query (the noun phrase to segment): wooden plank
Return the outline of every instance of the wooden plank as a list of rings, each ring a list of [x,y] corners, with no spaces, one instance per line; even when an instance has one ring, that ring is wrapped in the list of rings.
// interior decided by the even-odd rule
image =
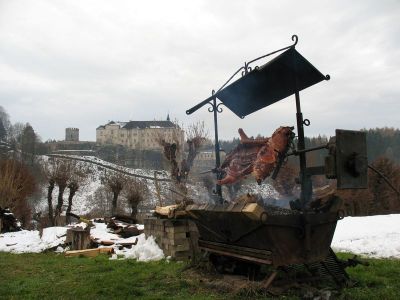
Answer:
[[[97,256],[100,254],[112,254],[114,251],[114,249],[110,247],[105,247],[103,248],[99,248],[80,250],[66,251],[65,253],[65,257],[73,257],[78,256],[93,257]]]

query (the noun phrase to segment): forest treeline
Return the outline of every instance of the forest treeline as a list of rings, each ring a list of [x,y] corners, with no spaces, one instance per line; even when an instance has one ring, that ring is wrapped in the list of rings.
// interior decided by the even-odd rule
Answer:
[[[383,127],[385,128],[362,129],[360,130],[367,133],[367,149],[368,161],[371,162],[375,161],[378,157],[384,156],[398,164],[400,163],[400,129],[389,127]],[[319,146],[327,143],[330,137],[324,135],[320,135],[315,137],[305,137],[306,148]],[[307,155],[311,164],[322,164],[327,153],[325,150],[320,150]],[[220,140],[220,147],[228,154],[232,149],[238,145],[240,141],[238,137],[231,140]]]

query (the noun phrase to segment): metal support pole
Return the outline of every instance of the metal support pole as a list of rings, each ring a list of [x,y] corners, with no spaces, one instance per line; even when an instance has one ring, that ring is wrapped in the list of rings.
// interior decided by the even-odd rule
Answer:
[[[220,159],[220,148],[218,134],[218,121],[217,116],[218,112],[217,101],[215,95],[212,101],[214,120],[215,141],[215,146],[216,166],[216,170],[219,170],[221,164]],[[220,204],[222,204],[222,191],[221,186],[217,184],[215,188],[215,192],[218,198],[217,201]],[[221,173],[217,172],[217,179],[220,179],[220,174]],[[214,92],[213,90],[213,94],[214,96]]]
[[[303,116],[301,110],[300,101],[300,97],[297,88],[295,92],[296,106],[296,113],[298,136],[298,147],[300,163],[300,172],[301,194],[300,199],[303,212],[311,199],[312,193],[312,183],[310,175],[307,173],[306,152],[301,151],[305,149],[304,126]]]

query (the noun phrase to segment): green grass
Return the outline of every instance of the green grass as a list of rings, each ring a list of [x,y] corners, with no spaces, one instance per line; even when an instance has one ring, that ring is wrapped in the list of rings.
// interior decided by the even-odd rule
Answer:
[[[164,261],[144,263],[131,260],[110,260],[105,256],[99,256],[95,258],[66,258],[62,255],[50,253],[42,254],[18,254],[0,253],[0,299],[132,299],[232,299],[233,295],[209,288],[200,278],[190,278],[190,272],[183,271],[186,264]],[[370,267],[359,266],[347,270],[352,279],[359,283],[354,287],[343,289],[339,299],[400,299],[400,260],[383,260],[369,259]],[[341,258],[349,257],[349,255],[341,254]],[[263,299],[259,295],[257,299]]]
[[[182,264],[164,261],[144,263],[131,260],[110,260],[105,256],[99,256],[95,258],[87,258],[81,257],[67,258],[63,256],[50,253],[46,254],[16,254],[0,253],[0,298],[13,299],[51,299],[108,299],[112,298],[121,299],[131,299],[135,298],[146,299],[214,299],[214,295],[201,291],[195,286],[190,286],[181,275]]]
[[[378,299],[382,300],[391,299],[400,299],[400,260],[382,259],[364,259],[370,263],[369,267],[359,266],[352,268],[347,268],[347,271],[351,279],[356,281],[355,287],[343,289],[340,299]],[[348,258],[352,255],[346,254],[340,254],[339,257],[343,259]]]

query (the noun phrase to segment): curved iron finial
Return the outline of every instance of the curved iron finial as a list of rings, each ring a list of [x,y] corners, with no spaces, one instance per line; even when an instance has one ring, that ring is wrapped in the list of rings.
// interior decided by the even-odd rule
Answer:
[[[222,104],[223,105],[224,105],[221,101],[216,107],[217,112],[219,113],[223,112]]]
[[[294,36],[293,34],[291,38],[292,40],[293,42],[294,40],[294,44],[291,46],[294,47],[297,45],[298,41],[298,36],[294,34]]]
[[[241,73],[242,77],[243,76],[247,74],[252,71],[252,67],[249,66],[249,63],[245,62],[244,65],[243,69],[244,69]]]
[[[325,76],[325,80],[330,80],[330,75],[328,74],[326,75]]]
[[[212,90],[212,96],[210,98],[212,99],[207,103],[211,106],[209,108],[208,106],[208,111],[211,112],[217,111],[215,112],[219,113],[223,112],[223,108],[220,106],[225,105],[221,102],[218,104],[216,104],[216,100],[214,103],[214,99],[215,101],[216,99],[215,93],[216,94],[215,90]]]

